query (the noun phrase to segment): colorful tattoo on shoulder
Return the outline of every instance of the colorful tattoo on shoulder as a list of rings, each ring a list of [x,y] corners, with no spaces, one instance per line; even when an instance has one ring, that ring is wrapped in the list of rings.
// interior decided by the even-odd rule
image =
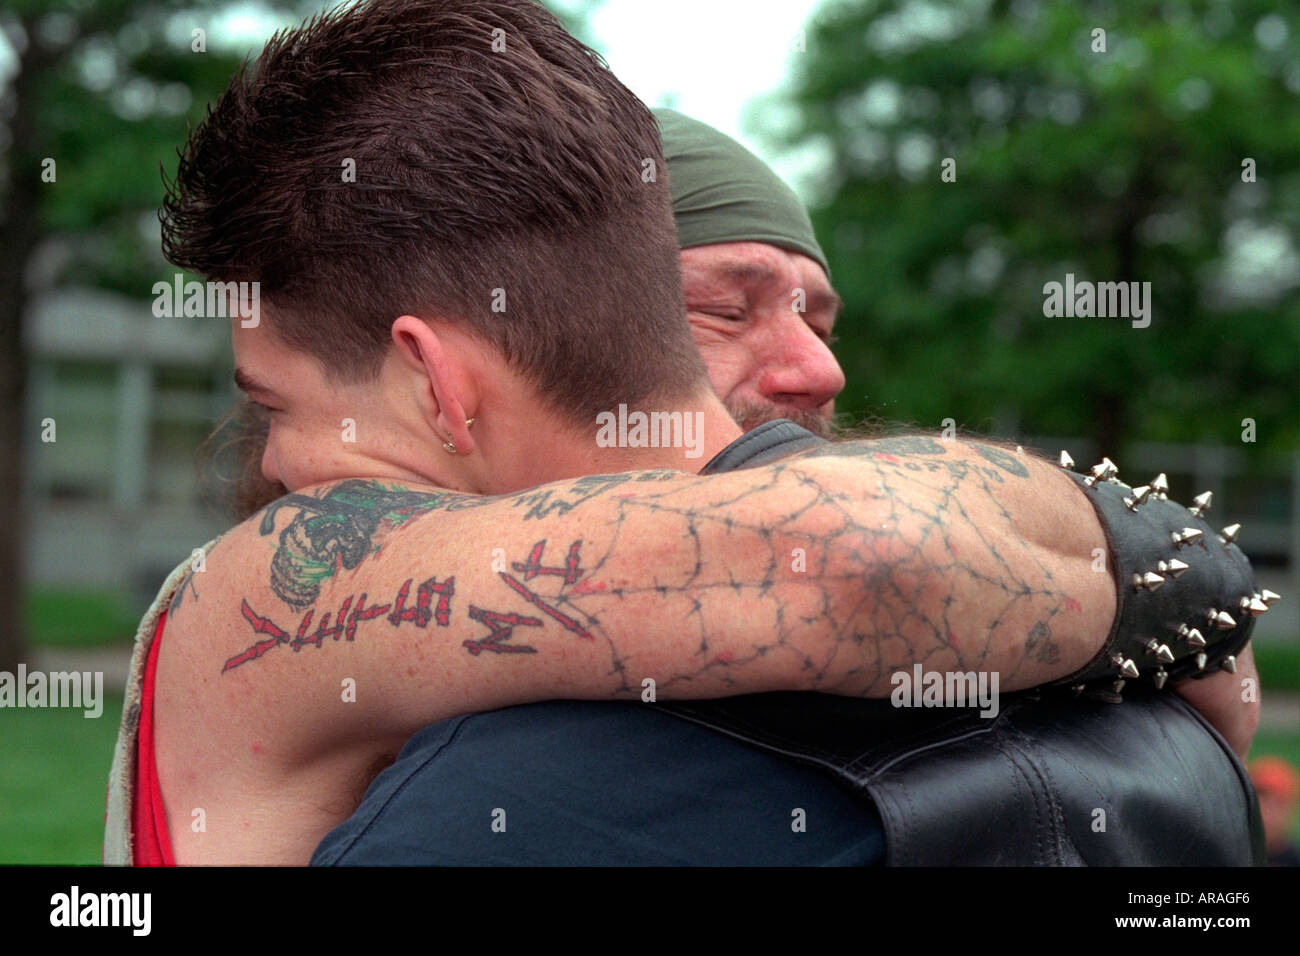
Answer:
[[[276,516],[282,509],[297,508],[297,513],[279,535],[279,545],[271,561],[271,587],[275,594],[292,607],[302,609],[316,602],[322,581],[334,576],[340,569],[354,570],[366,556],[377,551],[382,534],[421,514],[437,510],[457,510],[478,506],[492,499],[450,492],[420,492],[368,479],[352,479],[341,482],[318,496],[291,494],[277,500],[264,510],[259,529],[262,536],[274,533]]]

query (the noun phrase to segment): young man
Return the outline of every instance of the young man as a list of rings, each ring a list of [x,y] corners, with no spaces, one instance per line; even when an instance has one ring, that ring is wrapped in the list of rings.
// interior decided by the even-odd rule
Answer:
[[[987,445],[917,439],[816,448],[778,464],[704,478],[691,473],[741,434],[711,392],[682,316],[672,219],[663,187],[642,178],[643,161],[660,159],[654,120],[551,16],[529,3],[375,1],[330,14],[271,42],[251,75],[240,76],[189,144],[166,208],[166,250],[173,261],[221,281],[261,282],[260,322],[232,321],[238,377],[271,417],[264,467],[294,493],[216,542],[193,574],[172,576],[143,627],[135,661],[144,693],[129,700],[110,808],[109,860],[132,857],[126,814],[162,860],[173,842],[177,862],[303,862],[322,835],[350,813],[375,770],[419,727],[460,714],[552,697],[710,696],[781,688],[888,697],[897,668],[998,672],[1003,691],[1095,674],[1117,604],[1110,576],[1080,574],[1106,542],[1095,516],[1080,502],[1072,528],[1047,515],[1042,494],[1080,494],[1073,481],[1049,463]],[[654,445],[627,410],[658,412]],[[356,182],[335,178],[352,161]]]

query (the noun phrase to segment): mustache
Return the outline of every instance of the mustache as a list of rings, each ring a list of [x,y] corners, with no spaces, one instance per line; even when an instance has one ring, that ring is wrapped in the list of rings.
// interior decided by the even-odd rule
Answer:
[[[820,437],[830,439],[835,436],[835,426],[831,419],[818,412],[801,410],[772,403],[734,402],[723,402],[731,416],[742,429],[747,432],[767,422],[779,419],[787,419]]]

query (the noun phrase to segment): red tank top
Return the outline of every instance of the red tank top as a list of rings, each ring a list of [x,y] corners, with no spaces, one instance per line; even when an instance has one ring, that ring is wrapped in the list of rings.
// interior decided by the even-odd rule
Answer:
[[[165,610],[159,617],[146,664],[142,687],[141,708],[138,730],[136,775],[133,806],[133,828],[134,838],[133,861],[136,866],[174,866],[175,862],[168,834],[166,817],[155,758],[153,709],[157,661],[166,615]]]

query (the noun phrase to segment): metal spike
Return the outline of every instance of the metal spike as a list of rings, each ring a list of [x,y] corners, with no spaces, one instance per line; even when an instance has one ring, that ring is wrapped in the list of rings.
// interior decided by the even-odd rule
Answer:
[[[1172,663],[1176,658],[1167,644],[1161,644],[1155,653],[1157,660],[1162,663]]]
[[[1178,578],[1189,568],[1189,565],[1177,559],[1172,559],[1167,562],[1162,560],[1158,562],[1157,568],[1159,572],[1169,577]]]
[[[1207,654],[1203,651],[1196,654],[1195,659],[1198,670],[1204,670],[1208,660]]]
[[[1111,685],[1111,691],[1116,694],[1120,694],[1125,686],[1125,679],[1119,678],[1114,681]]]
[[[1207,615],[1208,622],[1217,629],[1224,630],[1231,629],[1236,626],[1236,621],[1225,611],[1221,611],[1211,608]]]
[[[1148,654],[1155,654],[1161,643],[1157,639],[1153,638],[1148,640],[1144,646]]]
[[[1204,647],[1206,643],[1198,629],[1190,628],[1185,624],[1181,624],[1177,631],[1178,636],[1184,638],[1190,646],[1197,648]]]
[[[1120,672],[1126,677],[1136,679],[1141,675],[1138,667],[1134,661],[1130,659],[1125,659],[1120,666]]]
[[[1153,676],[1153,681],[1157,689],[1162,689],[1167,681],[1169,675],[1162,667],[1155,672]]]
[[[1133,495],[1123,499],[1125,505],[1129,510],[1136,511],[1138,506],[1144,504],[1151,493],[1151,486],[1144,485],[1133,489]]]
[[[1066,450],[1061,450],[1058,460],[1059,466],[1066,469],[1073,469],[1075,463]]]
[[[1212,492],[1208,491],[1196,496],[1193,500],[1194,504],[1189,510],[1192,515],[1196,517],[1201,517],[1209,511],[1212,503]]]
[[[1275,602],[1280,600],[1280,595],[1268,589],[1265,589],[1260,592],[1259,597],[1265,604],[1270,606]]]
[[[1168,488],[1168,483],[1166,474],[1162,472],[1155,477],[1150,484],[1151,489],[1158,499],[1163,500],[1167,498]]]
[[[1231,674],[1235,674],[1237,670],[1236,660],[1234,655],[1227,655],[1220,663],[1220,668]]]
[[[1107,458],[1103,458],[1100,463],[1092,467],[1090,477],[1085,479],[1085,483],[1091,486],[1098,481],[1114,479],[1118,472],[1117,467]]]
[[[1171,536],[1174,544],[1180,547],[1184,545],[1190,545],[1196,542],[1202,537],[1203,533],[1200,529],[1187,527],[1178,532],[1173,532]]]
[[[1268,612],[1269,608],[1261,599],[1255,597],[1248,600],[1243,597],[1243,602],[1246,602],[1244,610],[1257,617]]]
[[[1135,590],[1140,591],[1144,590],[1151,591],[1157,590],[1164,582],[1164,577],[1157,573],[1153,572],[1147,572],[1141,575],[1135,573],[1133,577]]]
[[[1234,524],[1223,528],[1220,534],[1221,539],[1225,545],[1235,543],[1237,537],[1241,527],[1241,524]]]

